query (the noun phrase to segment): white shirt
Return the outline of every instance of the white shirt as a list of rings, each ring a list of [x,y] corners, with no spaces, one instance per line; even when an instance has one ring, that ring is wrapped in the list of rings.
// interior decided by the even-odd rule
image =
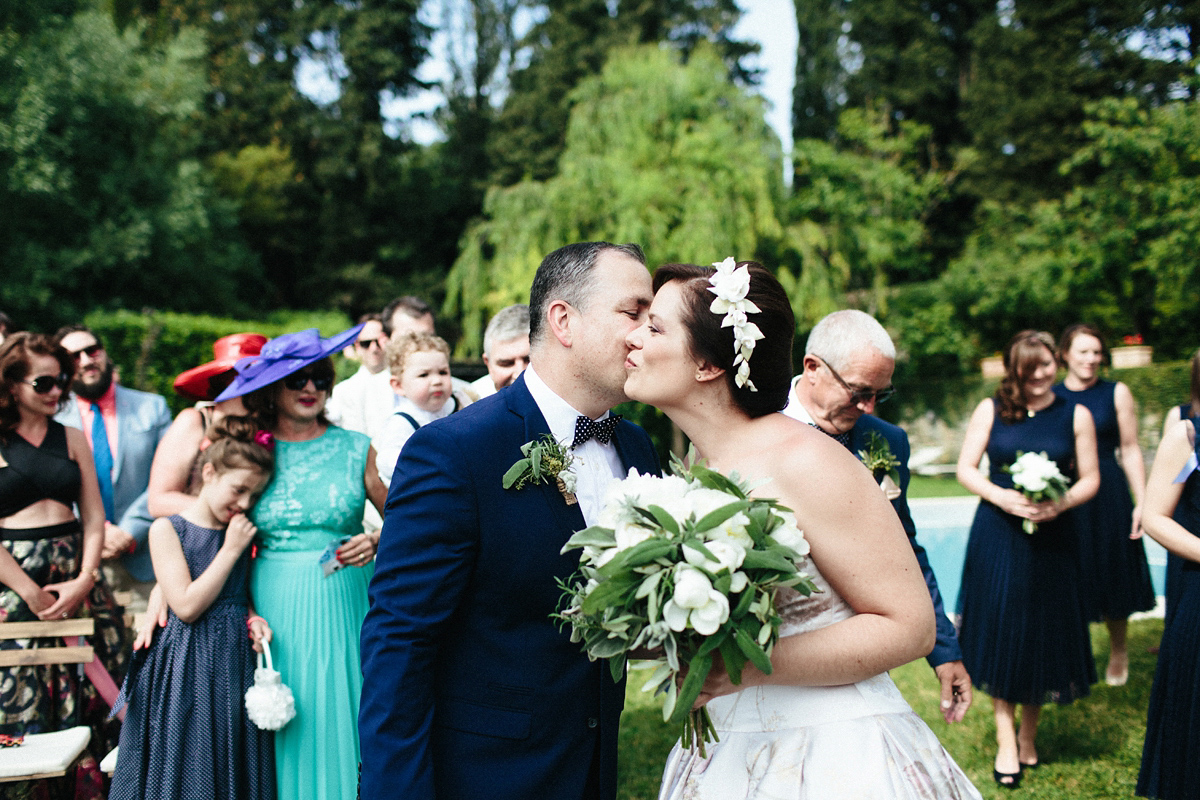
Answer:
[[[476,398],[481,399],[496,393],[497,390],[489,374],[485,374],[484,376],[472,382],[468,386],[469,390]]]
[[[603,508],[606,493],[610,483],[624,477],[625,471],[613,441],[603,445],[593,438],[570,450],[574,457],[574,470],[577,477],[576,494],[585,522],[590,526],[596,523]],[[526,385],[556,440],[569,446],[574,439],[576,420],[582,414],[551,390],[530,366],[524,372]],[[606,419],[612,413],[606,411],[599,419]]]
[[[376,465],[379,475],[385,486],[389,486],[401,451],[404,445],[416,430],[411,422],[401,414],[408,414],[420,427],[446,416],[455,410],[457,402],[453,395],[448,398],[441,408],[433,412],[420,408],[408,398],[403,396],[396,396],[394,411],[385,421],[379,434],[371,440],[376,452]]]
[[[387,368],[378,373],[371,373],[364,365],[355,374],[334,386],[332,395],[326,407],[326,414],[330,421],[346,429],[363,433],[373,438],[381,432],[383,426],[393,409],[395,396],[390,384],[390,374]]]
[[[781,411],[785,415],[810,425],[816,425],[815,421],[807,410],[798,399],[796,389],[798,383],[803,376],[798,374],[792,381],[788,396],[788,405]]]

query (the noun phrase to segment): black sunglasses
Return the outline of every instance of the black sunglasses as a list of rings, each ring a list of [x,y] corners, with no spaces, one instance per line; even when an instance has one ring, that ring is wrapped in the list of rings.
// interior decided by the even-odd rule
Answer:
[[[35,394],[48,394],[54,387],[64,390],[69,386],[72,377],[64,372],[57,375],[44,375],[22,382],[32,386]]]
[[[889,386],[878,390],[866,388],[855,389],[846,382],[825,360],[817,356],[817,357],[830,373],[848,393],[852,405],[858,405],[873,400],[877,404],[883,404],[895,394],[895,387]]]
[[[388,340],[383,336],[372,339],[360,339],[356,340],[356,345],[363,349],[368,349],[373,345],[377,346],[382,350],[385,346]]]
[[[328,391],[333,384],[333,378],[326,375],[318,376],[314,376],[310,370],[302,370],[285,377],[283,380],[284,387],[290,390],[297,391],[304,389],[311,379],[316,391]]]
[[[69,354],[74,360],[78,361],[80,355],[85,354],[90,358],[95,359],[98,354],[104,349],[102,344],[98,343],[92,345],[73,352],[69,352]]]

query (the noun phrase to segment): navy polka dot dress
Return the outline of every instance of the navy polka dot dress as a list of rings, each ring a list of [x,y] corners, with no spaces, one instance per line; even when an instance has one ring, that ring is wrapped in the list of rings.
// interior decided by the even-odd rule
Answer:
[[[188,625],[171,613],[166,628],[157,633],[153,646],[136,654],[121,694],[129,706],[121,732],[119,756],[109,800],[139,799],[271,800],[276,796],[272,733],[257,729],[244,713],[244,694],[253,681],[255,658],[247,632],[247,580],[250,563],[248,550],[242,554],[216,600],[199,619]],[[177,533],[193,580],[213,561],[223,541],[224,531],[201,528],[176,515],[169,518]]]

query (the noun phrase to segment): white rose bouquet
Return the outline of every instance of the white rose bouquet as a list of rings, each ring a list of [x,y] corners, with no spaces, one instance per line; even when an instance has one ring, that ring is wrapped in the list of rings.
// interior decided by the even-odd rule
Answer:
[[[816,587],[800,569],[810,549],[790,511],[772,500],[751,498],[736,474],[727,477],[696,462],[688,466],[673,458],[672,474],[662,478],[631,473],[627,479],[612,484],[599,523],[575,534],[562,550],[583,549],[578,573],[562,585],[564,596],[557,619],[571,626],[571,640],[581,642],[591,659],[608,658],[614,680],[622,678],[631,650],[655,650],[663,653],[645,689],[664,697],[663,719],[683,726],[682,745],[704,750],[704,742],[717,740],[707,709],[690,711],[719,652],[733,683],[739,683],[747,660],[765,673],[772,672],[770,657],[781,623],[773,602],[778,587],[791,587],[808,596]]]
[[[1044,452],[1018,452],[1017,457],[1013,464],[1005,469],[1012,475],[1013,485],[1026,497],[1033,502],[1055,501],[1065,496],[1070,484],[1068,478],[1060,471],[1056,463]],[[1036,532],[1038,524],[1026,518],[1022,526],[1024,531],[1029,534]]]

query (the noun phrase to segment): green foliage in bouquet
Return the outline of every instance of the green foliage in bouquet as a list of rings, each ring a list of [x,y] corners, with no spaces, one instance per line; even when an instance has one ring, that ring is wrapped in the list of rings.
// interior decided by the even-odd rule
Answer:
[[[615,681],[624,675],[628,658],[658,657],[655,671],[645,686],[663,698],[663,719],[683,726],[682,744],[704,750],[704,742],[717,740],[707,709],[691,710],[718,655],[733,682],[740,684],[747,662],[768,675],[772,670],[770,655],[778,637],[781,620],[775,608],[775,591],[786,586],[807,596],[817,588],[801,570],[809,548],[790,511],[773,500],[749,497],[750,488],[734,473],[728,477],[706,467],[692,453],[686,463],[672,457],[671,474],[662,478],[633,475],[611,487],[599,523],[575,534],[562,550],[582,549],[579,571],[562,585],[563,597],[556,619],[571,626],[572,641],[581,642],[591,658],[607,658]]]

